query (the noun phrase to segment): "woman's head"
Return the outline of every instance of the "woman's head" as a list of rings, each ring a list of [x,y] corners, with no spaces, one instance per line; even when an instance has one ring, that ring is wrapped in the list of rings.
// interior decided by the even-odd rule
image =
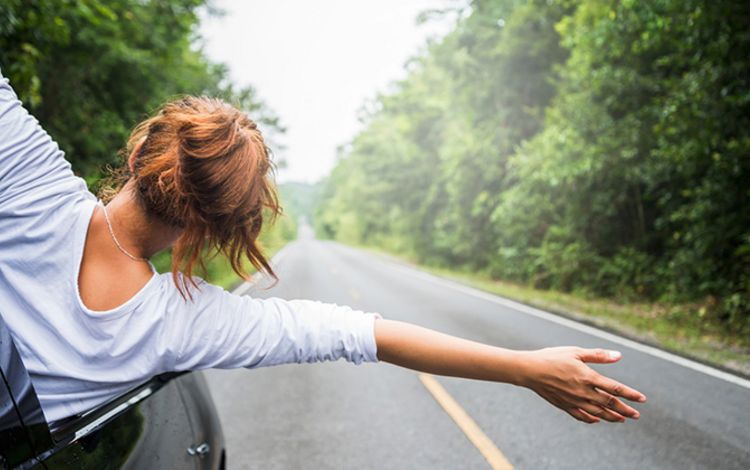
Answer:
[[[218,99],[187,97],[163,106],[157,114],[138,125],[131,134],[126,150],[129,157],[127,181],[132,187],[137,201],[146,215],[181,231],[172,251],[172,270],[175,281],[183,292],[187,290],[194,267],[204,265],[202,256],[206,249],[219,251],[229,259],[235,272],[244,277],[243,258],[247,258],[256,269],[274,274],[257,242],[265,216],[275,217],[281,210],[270,178],[273,168],[268,149],[256,124],[241,111]],[[180,270],[185,274],[180,282],[177,274]]]

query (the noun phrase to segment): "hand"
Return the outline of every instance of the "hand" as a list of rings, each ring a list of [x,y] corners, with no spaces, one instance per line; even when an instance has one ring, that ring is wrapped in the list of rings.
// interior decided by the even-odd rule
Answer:
[[[521,353],[523,357],[519,384],[532,390],[549,402],[579,420],[588,423],[597,423],[602,419],[612,422],[624,422],[626,418],[638,419],[640,415],[638,411],[622,402],[619,397],[642,403],[646,401],[645,395],[616,381],[601,375],[589,367],[584,363],[615,363],[621,358],[620,352],[597,349],[585,349],[574,347],[556,347]]]

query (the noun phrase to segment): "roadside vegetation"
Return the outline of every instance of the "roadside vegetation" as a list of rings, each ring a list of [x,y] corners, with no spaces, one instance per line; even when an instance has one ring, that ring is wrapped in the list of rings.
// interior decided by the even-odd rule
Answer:
[[[277,118],[258,98],[253,87],[238,88],[229,81],[226,66],[209,61],[201,50],[201,41],[196,32],[200,13],[208,8],[206,0],[176,0],[165,2],[126,0],[88,0],[77,2],[67,0],[11,1],[0,2],[0,66],[25,105],[60,145],[74,169],[93,186],[104,176],[106,165],[117,166],[122,162],[118,153],[134,125],[156,110],[162,104],[181,95],[203,95],[222,98],[248,112],[270,138],[283,130]]]
[[[646,333],[664,345],[684,352],[699,348],[721,363],[720,351],[750,357],[750,91],[750,4],[736,1],[666,0],[652,2],[581,0],[475,0],[469,7],[425,13],[424,20],[433,15],[455,15],[456,28],[443,39],[431,42],[408,65],[408,76],[362,107],[363,130],[342,150],[339,162],[325,185],[315,219],[318,234],[353,244],[376,247],[512,297],[538,304],[552,304],[605,319],[622,328]]]
[[[153,112],[164,102],[184,94],[220,97],[247,112],[261,127],[273,147],[274,137],[285,131],[277,118],[258,98],[253,87],[238,88],[229,81],[226,66],[209,61],[202,51],[200,39],[196,33],[200,13],[209,7],[206,0],[174,0],[166,2],[127,0],[102,1],[41,0],[37,1],[9,0],[0,3],[0,67],[26,106],[64,150],[76,173],[84,178],[95,193],[107,173],[107,167],[118,167],[123,161],[120,152],[133,126]],[[281,217],[275,227],[264,232],[261,238],[267,252],[272,254],[296,234],[295,221],[290,217]],[[206,267],[205,276],[211,281],[229,288],[239,280],[223,257],[217,256]],[[169,269],[169,253],[165,252],[154,257],[155,266],[162,271]]]

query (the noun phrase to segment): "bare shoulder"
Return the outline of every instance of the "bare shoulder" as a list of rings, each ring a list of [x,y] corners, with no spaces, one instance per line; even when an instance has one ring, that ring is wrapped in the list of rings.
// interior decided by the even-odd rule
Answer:
[[[87,234],[78,277],[78,287],[81,300],[88,309],[96,311],[112,310],[124,304],[139,292],[151,279],[154,275],[148,263],[129,260],[113,246],[100,209],[97,209],[92,217]]]

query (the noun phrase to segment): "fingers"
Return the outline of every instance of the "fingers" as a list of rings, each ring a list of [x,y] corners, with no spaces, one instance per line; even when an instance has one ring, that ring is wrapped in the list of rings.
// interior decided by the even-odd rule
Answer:
[[[638,391],[606,377],[600,376],[598,379],[593,381],[593,385],[597,388],[606,392],[616,397],[622,397],[632,401],[634,401],[642,403],[646,401],[646,396]]]
[[[579,409],[591,415],[605,420],[611,422],[617,422],[621,423],[625,421],[625,417],[611,409],[605,408],[595,403],[589,402],[581,402],[579,405]]]
[[[621,357],[621,353],[617,351],[600,349],[581,349],[578,353],[578,358],[584,362],[593,363],[612,363],[618,361]]]
[[[595,389],[590,401],[591,401],[606,409],[611,410],[623,416],[635,419],[640,418],[640,413],[636,410],[623,402],[616,397],[604,391],[597,389]]]
[[[598,376],[600,377],[592,384],[597,388],[606,392],[616,397],[622,397],[632,401],[636,401],[642,403],[646,401],[646,396],[640,392],[611,379],[602,376]],[[578,357],[581,361],[591,363],[610,363],[617,362],[621,357],[621,352],[602,349],[581,349],[578,353]]]
[[[593,424],[598,423],[600,419],[580,409],[576,408],[569,408],[564,410],[573,417],[578,420],[589,424]]]

